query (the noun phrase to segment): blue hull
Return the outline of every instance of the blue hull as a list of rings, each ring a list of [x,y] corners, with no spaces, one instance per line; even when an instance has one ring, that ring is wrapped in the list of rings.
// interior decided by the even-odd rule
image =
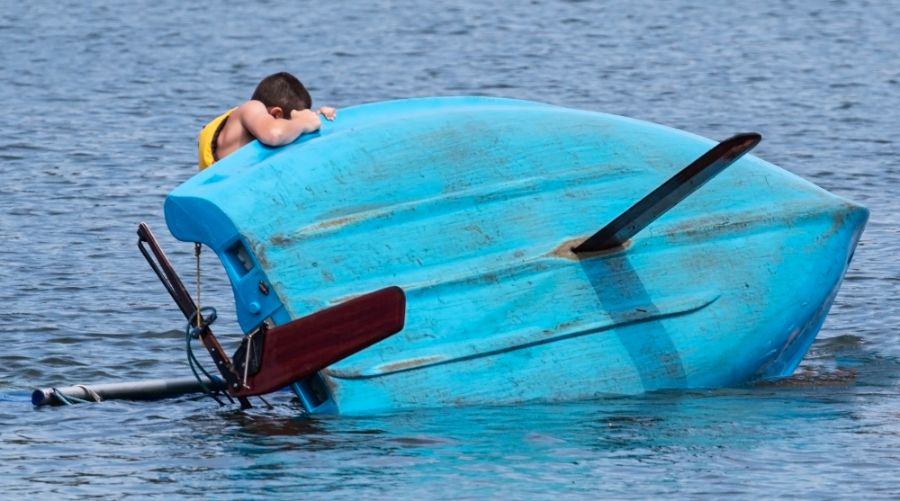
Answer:
[[[715,144],[709,140],[677,130],[621,117],[520,101],[484,98],[432,98],[371,104],[341,110],[338,120],[286,147],[271,149],[254,142],[176,188],[165,201],[165,215],[171,232],[178,240],[202,242],[218,253],[233,285],[239,322],[246,332],[268,319],[278,325],[369,291],[396,284],[407,292],[407,320],[403,332],[333,365],[295,388],[308,410],[351,413],[415,407],[579,399],[660,389],[724,387],[792,374],[825,319],[869,214],[866,209],[835,196],[763,160],[747,155],[617,250],[579,257],[569,250]],[[260,281],[273,292],[263,295]]]

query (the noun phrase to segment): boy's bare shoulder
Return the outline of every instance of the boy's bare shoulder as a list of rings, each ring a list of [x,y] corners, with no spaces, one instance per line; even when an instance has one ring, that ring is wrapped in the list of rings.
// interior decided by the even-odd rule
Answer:
[[[268,117],[266,107],[262,102],[252,100],[243,103],[232,109],[218,137],[216,155],[217,159],[223,158],[254,139],[254,123],[259,121],[262,116]]]
[[[255,100],[250,100],[241,104],[232,110],[231,116],[240,119],[241,117],[257,115],[261,113],[267,114],[267,110],[265,106],[261,101]]]
[[[266,122],[270,118],[266,107],[261,101],[251,100],[243,103],[232,109],[228,121],[225,126],[225,131],[228,131],[234,140],[245,142],[252,140],[255,130],[259,128],[259,123]]]

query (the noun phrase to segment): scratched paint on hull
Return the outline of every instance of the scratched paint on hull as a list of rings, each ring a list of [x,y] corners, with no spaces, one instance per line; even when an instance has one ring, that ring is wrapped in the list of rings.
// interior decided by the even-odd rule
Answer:
[[[378,103],[342,110],[340,119],[287,147],[272,150],[254,142],[178,187],[166,200],[166,220],[177,239],[203,242],[218,252],[233,284],[239,320],[247,331],[269,316],[279,324],[373,289],[396,284],[408,292],[407,324],[403,332],[322,371],[320,380],[341,412],[457,404],[569,399],[670,388],[726,386],[791,373],[821,325],[867,218],[868,212],[752,155],[742,159],[640,233],[625,248],[580,259],[567,251],[709,148],[714,142],[687,133],[631,119],[519,101],[483,98],[432,98]],[[275,294],[260,294],[261,281]]]

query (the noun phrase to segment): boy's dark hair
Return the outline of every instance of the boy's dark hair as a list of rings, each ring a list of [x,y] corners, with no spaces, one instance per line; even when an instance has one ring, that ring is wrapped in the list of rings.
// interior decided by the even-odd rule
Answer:
[[[290,117],[290,111],[310,109],[312,105],[311,96],[300,81],[292,75],[286,72],[279,72],[266,77],[259,83],[250,99],[260,101],[267,107],[279,106],[286,117]]]

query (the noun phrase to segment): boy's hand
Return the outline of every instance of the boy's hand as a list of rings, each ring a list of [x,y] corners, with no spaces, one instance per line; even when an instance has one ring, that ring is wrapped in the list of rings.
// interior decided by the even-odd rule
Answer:
[[[336,118],[336,108],[324,106],[319,108],[318,113],[322,114],[327,120],[332,121]]]

